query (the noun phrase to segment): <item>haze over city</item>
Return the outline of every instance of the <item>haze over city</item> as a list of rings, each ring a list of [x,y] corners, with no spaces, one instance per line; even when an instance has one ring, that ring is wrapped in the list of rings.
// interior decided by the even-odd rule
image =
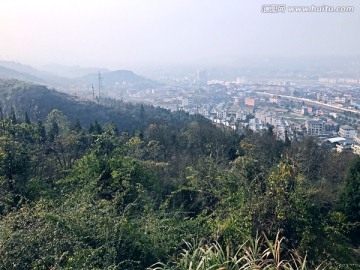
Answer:
[[[286,5],[306,5],[353,6],[355,11],[338,13],[320,12],[279,13],[275,14],[262,13],[262,5],[274,3],[268,1],[210,0],[193,1],[189,0],[121,1],[84,1],[80,0],[70,1],[45,1],[37,0],[27,1],[15,0],[3,2],[0,12],[0,59],[19,62],[36,66],[52,63],[68,65],[96,66],[114,69],[169,65],[201,65],[234,64],[245,59],[273,57],[347,56],[360,54],[360,36],[357,29],[360,24],[360,5],[358,1],[327,1],[323,3],[316,3],[312,1],[286,1]]]
[[[255,269],[310,270],[360,269],[360,0],[293,0],[280,2],[267,0],[4,0],[0,9],[0,269],[82,269],[181,270],[186,269],[251,270]]]

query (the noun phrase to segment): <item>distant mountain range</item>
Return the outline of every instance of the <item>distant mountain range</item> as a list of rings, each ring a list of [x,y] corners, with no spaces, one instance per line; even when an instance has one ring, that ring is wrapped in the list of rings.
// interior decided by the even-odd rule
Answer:
[[[68,67],[55,64],[43,66],[44,70],[39,70],[33,67],[19,63],[7,61],[0,61],[0,78],[11,78],[29,82],[42,84],[67,92],[71,89],[76,88],[81,94],[81,90],[86,90],[92,85],[98,85],[98,76],[100,72],[103,79],[102,82],[104,88],[112,88],[117,85],[141,89],[159,87],[160,83],[146,78],[127,70],[121,70],[111,71],[101,68],[84,68],[77,66]]]
[[[12,69],[2,65],[0,64],[0,77],[7,78],[11,78],[38,83],[45,83],[45,81],[44,80],[29,73],[24,72],[19,70]]]
[[[92,67],[83,67],[76,65],[78,66],[66,66],[58,64],[47,64],[49,65],[44,65],[40,67],[40,69],[57,76],[69,78],[75,78],[82,77],[86,75],[100,72],[102,73],[106,73],[111,71],[109,70],[104,68]]]
[[[28,74],[37,77],[42,77],[45,75],[50,75],[42,71],[38,70],[35,68],[28,65],[26,65],[19,63],[11,61],[4,61],[0,60],[0,66],[19,72],[23,73],[24,74]]]
[[[156,87],[160,85],[160,83],[135,74],[131,71],[125,70],[119,70],[115,71],[112,71],[104,73],[101,73],[103,87],[110,87],[118,85],[128,85],[132,87],[142,88],[151,87]],[[97,86],[98,82],[99,73],[95,73],[91,74],[88,74],[78,79],[83,80],[86,84],[90,84],[95,83]]]

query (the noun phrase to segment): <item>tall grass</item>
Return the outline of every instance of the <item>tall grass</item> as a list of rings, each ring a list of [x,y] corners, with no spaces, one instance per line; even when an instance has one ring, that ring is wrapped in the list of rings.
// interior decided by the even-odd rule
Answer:
[[[233,256],[230,254],[228,245],[225,249],[217,242],[207,245],[203,243],[193,245],[185,241],[185,247],[177,258],[173,259],[167,264],[159,262],[148,268],[148,270],[209,270],[213,269],[220,270],[254,270],[258,269],[271,270],[308,270],[313,269],[318,270],[322,270],[326,269],[325,263],[318,266],[310,268],[307,261],[306,256],[302,257],[295,251],[291,250],[286,250],[282,248],[282,243],[284,239],[278,233],[273,241],[269,240],[265,235],[260,236],[258,235],[254,238],[250,239],[239,247]]]

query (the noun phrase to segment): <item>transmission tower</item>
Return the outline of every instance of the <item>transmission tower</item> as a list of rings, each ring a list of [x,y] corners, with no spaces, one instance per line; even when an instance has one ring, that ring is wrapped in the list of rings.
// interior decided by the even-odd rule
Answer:
[[[99,86],[98,91],[99,91],[98,95],[99,101],[100,99],[100,95],[103,90],[103,86],[102,84],[103,76],[102,78],[101,74],[99,70],[98,77],[98,85],[99,83],[98,88]]]

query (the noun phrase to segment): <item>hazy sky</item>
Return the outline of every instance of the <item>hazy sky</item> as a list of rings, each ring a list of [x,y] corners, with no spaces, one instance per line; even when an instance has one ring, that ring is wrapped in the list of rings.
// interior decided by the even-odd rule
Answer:
[[[235,58],[259,56],[346,55],[360,54],[360,1],[345,0],[341,1],[325,0],[302,1],[238,0],[56,0],[5,0],[1,2],[0,15],[0,59],[11,60],[34,65],[57,63],[69,65],[100,66],[111,68],[123,68],[140,65],[185,64],[204,62],[209,63],[225,62]],[[274,3],[292,5],[329,5],[336,6],[343,5],[356,7],[353,13],[293,13],[270,14],[260,12],[263,4]]]

